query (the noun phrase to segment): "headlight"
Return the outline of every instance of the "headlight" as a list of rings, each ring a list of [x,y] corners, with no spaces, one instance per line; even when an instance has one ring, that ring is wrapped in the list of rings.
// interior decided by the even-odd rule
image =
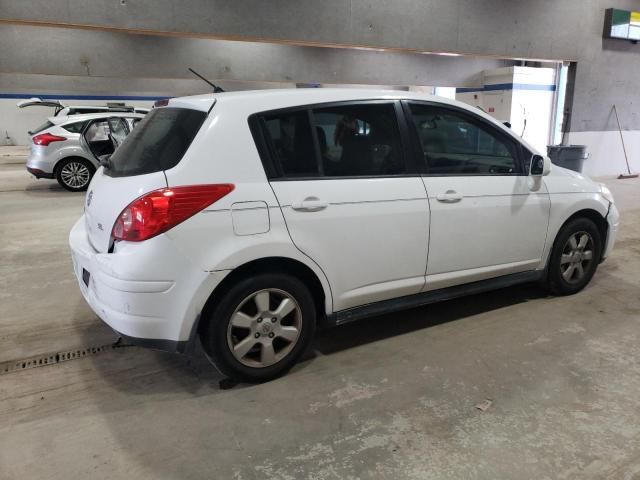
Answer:
[[[612,193],[606,185],[602,183],[600,183],[601,193],[602,196],[611,203],[615,203],[614,200]]]

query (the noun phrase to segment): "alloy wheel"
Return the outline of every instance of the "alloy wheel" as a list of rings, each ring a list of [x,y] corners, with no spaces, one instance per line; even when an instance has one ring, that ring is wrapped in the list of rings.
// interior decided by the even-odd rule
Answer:
[[[291,352],[300,338],[302,323],[302,312],[298,303],[291,294],[279,289],[271,288],[257,291],[248,296],[241,302],[232,315],[227,328],[227,340],[228,346],[235,359],[246,366],[254,368],[264,368],[279,362]]]
[[[563,249],[560,262],[560,268],[562,276],[567,283],[574,284],[582,281],[594,260],[593,256],[594,246],[593,239],[590,234],[584,231],[580,231],[572,234],[567,241]]]
[[[76,189],[82,188],[87,185],[90,179],[90,172],[88,167],[81,162],[76,161],[72,161],[65,164],[60,171],[60,177],[65,184],[70,187]]]

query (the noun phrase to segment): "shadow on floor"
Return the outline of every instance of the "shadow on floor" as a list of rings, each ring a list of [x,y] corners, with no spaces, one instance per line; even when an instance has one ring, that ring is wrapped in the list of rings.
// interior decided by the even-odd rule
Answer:
[[[483,313],[540,298],[546,294],[534,285],[521,285],[435,304],[371,318],[334,328],[325,329],[318,332],[315,342],[294,369],[300,371],[310,366],[317,354],[327,355],[359,346]],[[124,347],[115,351],[111,355],[94,357],[95,367],[106,380],[119,390],[136,395],[148,395],[157,392],[179,392],[195,395],[213,394],[220,391],[221,380],[223,389],[227,387],[224,377],[214,369],[199,346],[193,356],[180,355],[148,350],[136,347]],[[242,384],[237,387],[247,388],[252,386]]]
[[[547,293],[533,284],[527,284],[445,301],[417,308],[369,318],[334,328],[321,331],[317,336],[315,348],[324,355],[404,334],[506,307],[545,297]]]

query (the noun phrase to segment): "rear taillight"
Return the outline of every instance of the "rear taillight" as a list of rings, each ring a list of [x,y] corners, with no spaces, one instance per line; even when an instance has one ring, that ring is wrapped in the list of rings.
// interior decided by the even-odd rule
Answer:
[[[65,137],[59,136],[48,133],[45,133],[37,135],[33,138],[33,143],[37,145],[46,146],[53,142],[64,141],[68,139]]]
[[[233,184],[214,184],[210,185],[199,185],[165,188],[150,192],[135,200],[122,211],[114,224],[111,235],[113,239],[137,242],[145,240],[160,234],[172,228],[227,195],[235,188]]]

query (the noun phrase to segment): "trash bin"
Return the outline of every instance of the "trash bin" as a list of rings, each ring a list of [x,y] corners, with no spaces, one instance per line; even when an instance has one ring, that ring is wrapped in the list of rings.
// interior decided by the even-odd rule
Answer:
[[[584,145],[549,145],[547,148],[547,152],[550,159],[553,164],[581,173],[583,168],[583,163],[586,158],[588,158],[587,147]]]

